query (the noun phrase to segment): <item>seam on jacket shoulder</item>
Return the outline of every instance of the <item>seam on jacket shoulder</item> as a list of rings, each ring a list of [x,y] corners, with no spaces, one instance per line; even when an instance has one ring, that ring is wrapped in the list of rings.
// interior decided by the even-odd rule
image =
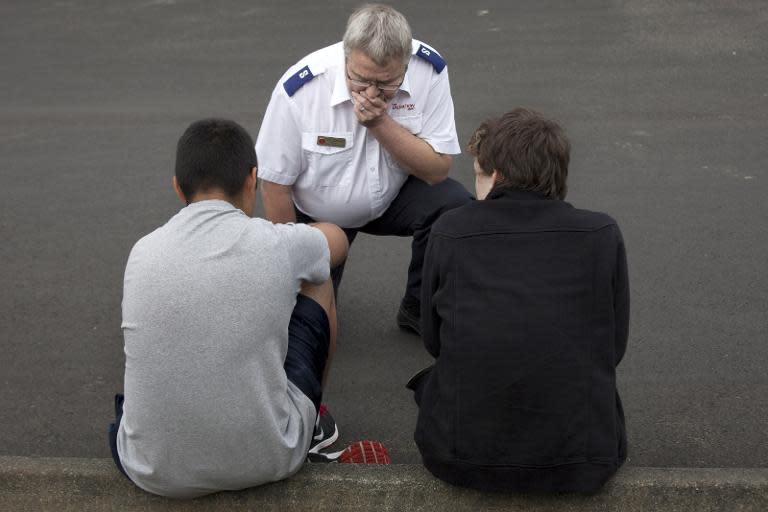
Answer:
[[[616,223],[609,223],[598,227],[590,228],[567,227],[561,228],[547,228],[526,230],[512,229],[500,229],[494,230],[474,231],[466,233],[450,233],[443,231],[433,231],[431,236],[438,236],[453,239],[469,238],[473,237],[504,234],[530,234],[547,233],[570,232],[580,232],[589,233],[596,232],[613,227]]]

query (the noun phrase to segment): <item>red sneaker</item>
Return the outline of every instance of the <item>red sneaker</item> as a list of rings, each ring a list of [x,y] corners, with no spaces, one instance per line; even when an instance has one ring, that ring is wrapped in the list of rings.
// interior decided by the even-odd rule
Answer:
[[[391,464],[391,458],[385,446],[381,443],[376,441],[364,440],[352,444],[342,451],[338,459],[338,463],[367,464],[382,464],[386,465]]]

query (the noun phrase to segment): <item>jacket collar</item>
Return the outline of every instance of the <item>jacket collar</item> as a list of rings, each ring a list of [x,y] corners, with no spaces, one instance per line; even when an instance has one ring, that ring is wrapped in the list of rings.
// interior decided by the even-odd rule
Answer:
[[[488,200],[498,199],[525,200],[547,200],[548,198],[543,194],[538,192],[518,189],[507,187],[496,187],[490,191],[485,199]]]

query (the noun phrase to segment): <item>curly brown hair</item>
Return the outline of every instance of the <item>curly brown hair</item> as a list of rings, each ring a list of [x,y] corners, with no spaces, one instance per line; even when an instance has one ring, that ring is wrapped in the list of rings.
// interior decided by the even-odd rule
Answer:
[[[570,143],[563,130],[557,122],[546,118],[538,112],[524,108],[517,108],[497,118],[488,119],[482,122],[469,139],[468,151],[477,158],[480,168],[489,176],[495,169],[500,174],[493,188],[506,187],[538,192],[551,199],[564,199],[567,192],[566,184],[570,154]]]

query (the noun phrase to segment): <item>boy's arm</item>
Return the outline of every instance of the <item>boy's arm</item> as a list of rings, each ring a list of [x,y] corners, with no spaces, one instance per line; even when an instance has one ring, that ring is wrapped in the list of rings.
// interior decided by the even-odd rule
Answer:
[[[343,230],[334,224],[323,222],[309,224],[313,227],[321,231],[325,237],[327,241],[330,253],[330,267],[334,268],[344,262],[347,256],[349,248],[349,243],[346,235]]]

